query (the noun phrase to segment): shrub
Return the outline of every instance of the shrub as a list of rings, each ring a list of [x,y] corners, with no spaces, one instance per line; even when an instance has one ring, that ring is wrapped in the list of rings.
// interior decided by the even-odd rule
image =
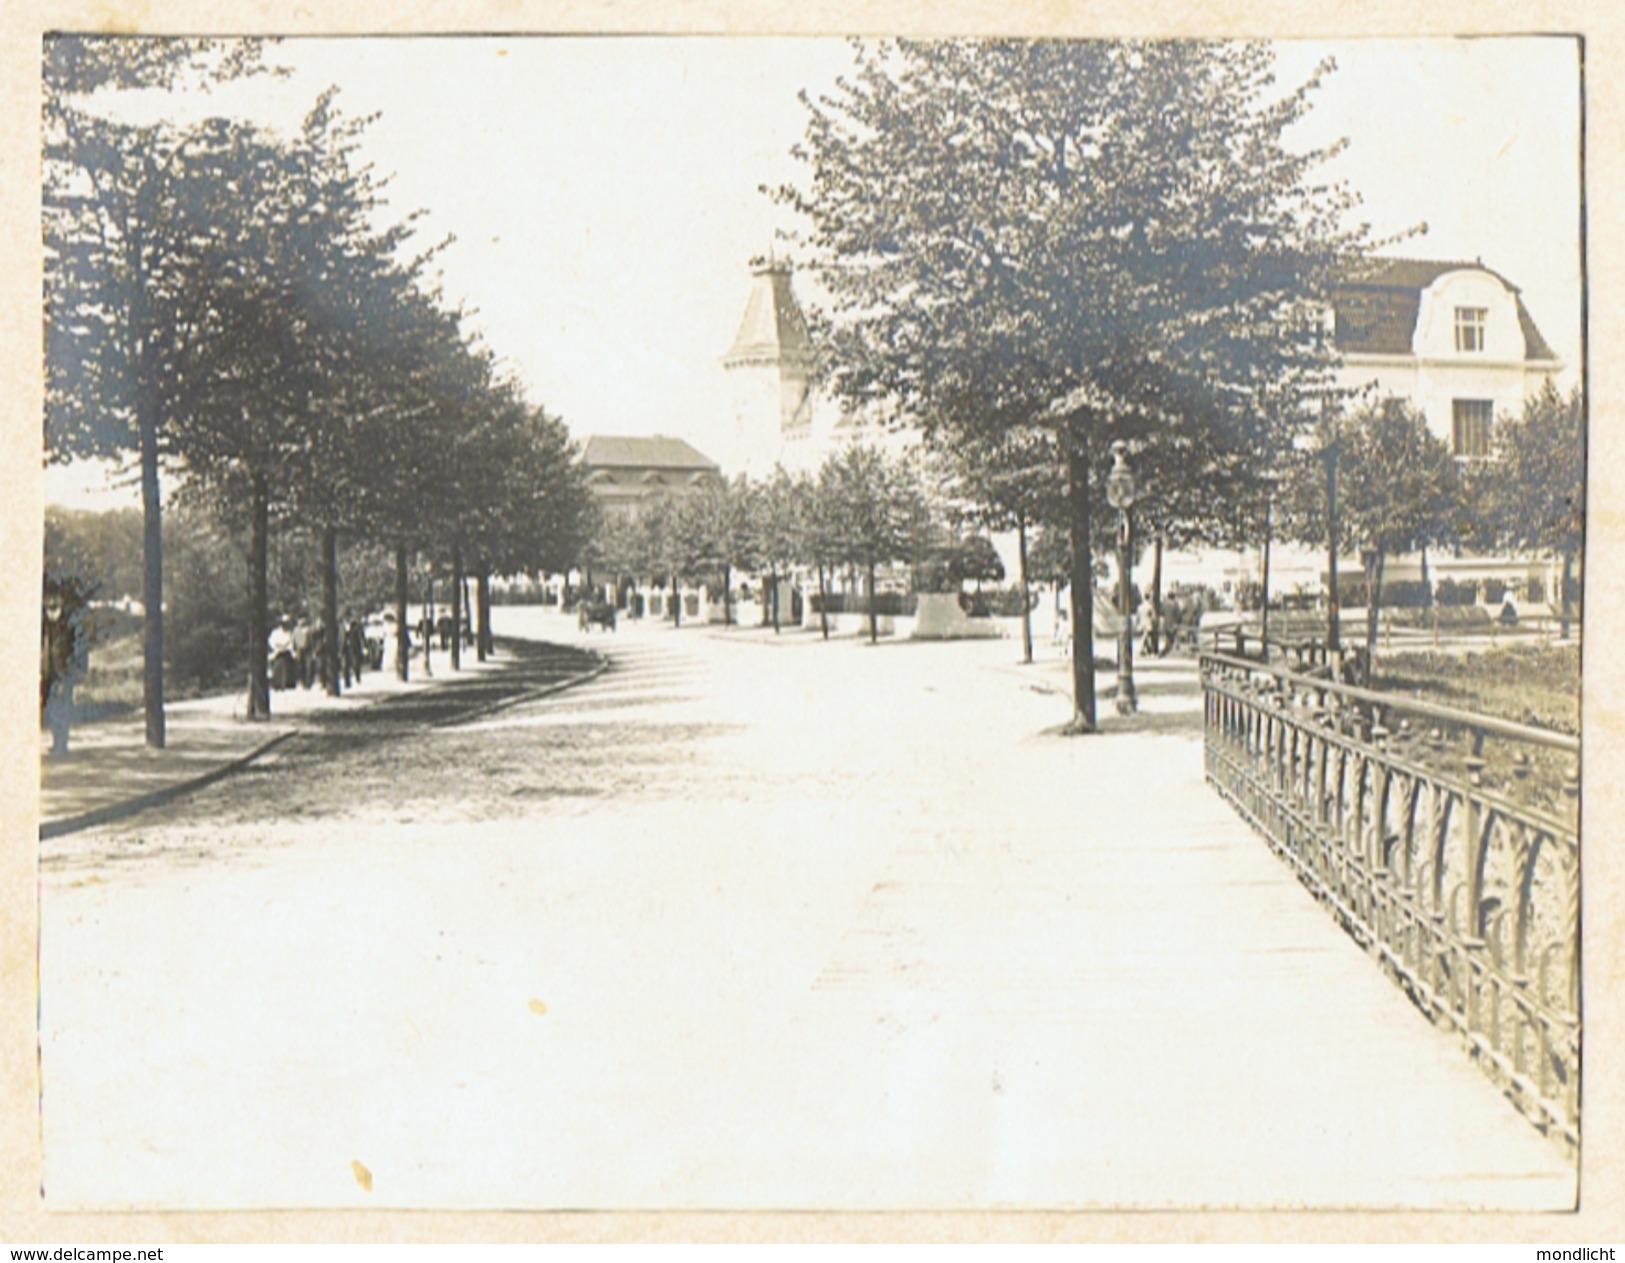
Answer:
[[[994,615],[1005,617],[1019,617],[1023,612],[1023,595],[1018,584],[986,593],[990,611]],[[1026,609],[1030,611],[1037,606],[1037,595],[1030,592],[1026,596]]]
[[[827,612],[832,615],[847,613],[852,614],[867,614],[869,610],[868,599],[861,594],[849,593],[830,593],[822,598],[816,593],[808,597],[813,613]],[[916,614],[918,606],[918,597],[911,593],[881,592],[876,600],[876,613],[880,615],[907,616]]]
[[[1435,594],[1435,604],[1442,607],[1471,606],[1477,603],[1480,590],[1476,581],[1459,581],[1444,579],[1437,584]]]

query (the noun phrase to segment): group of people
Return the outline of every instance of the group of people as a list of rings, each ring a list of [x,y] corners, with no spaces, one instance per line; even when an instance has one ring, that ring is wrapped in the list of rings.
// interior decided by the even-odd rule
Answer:
[[[319,615],[312,619],[302,613],[297,616],[282,615],[268,637],[268,652],[271,687],[279,691],[297,687],[311,688],[319,683],[326,689],[337,678],[346,688],[360,683],[364,665],[368,665],[368,653],[362,619],[347,611],[339,623],[337,659],[333,658],[325,623]]]
[[[1160,618],[1149,596],[1143,599],[1134,619],[1141,635],[1140,653],[1165,657],[1173,648],[1194,646],[1198,626],[1205,605],[1201,591],[1187,592],[1175,587],[1162,598]]]
[[[459,620],[455,620],[450,612],[443,611],[432,622],[427,609],[421,616],[417,625],[417,633],[422,640],[432,640],[437,639],[442,650],[449,650],[456,635]],[[461,643],[466,647],[474,644],[474,632],[469,619],[463,618],[461,622]]]

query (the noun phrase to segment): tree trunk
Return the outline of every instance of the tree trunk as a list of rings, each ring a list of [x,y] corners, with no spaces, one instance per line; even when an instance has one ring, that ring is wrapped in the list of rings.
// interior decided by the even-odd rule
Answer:
[[[1562,554],[1562,566],[1560,580],[1561,587],[1560,596],[1560,639],[1566,640],[1570,638],[1571,610],[1569,592],[1572,579],[1572,571],[1574,556],[1573,550],[1565,549]]]
[[[682,609],[680,584],[674,574],[671,578],[671,609],[674,628],[679,628],[681,624]]]
[[[249,559],[249,655],[248,716],[252,721],[270,718],[268,658],[269,619],[267,585],[268,557],[268,494],[263,475],[255,474],[251,494],[251,525]]]
[[[1439,633],[1438,621],[1430,578],[1427,547],[1423,546],[1419,551],[1420,578],[1422,606],[1427,612],[1426,622],[1431,628],[1434,644],[1438,645]]]
[[[454,547],[452,554],[453,571],[452,582],[452,621],[451,666],[454,671],[461,669],[461,645],[464,614],[463,591],[463,561],[460,547]]]
[[[488,571],[482,563],[476,580],[476,597],[478,617],[478,625],[476,642],[478,661],[485,662],[492,651],[490,628],[490,592]]]
[[[1273,495],[1266,500],[1265,532],[1262,551],[1260,645],[1263,660],[1267,663],[1269,658],[1269,622],[1271,593],[1270,586],[1271,551],[1273,532]]]
[[[324,526],[321,535],[321,560],[323,599],[323,643],[321,651],[325,661],[325,691],[330,696],[337,697],[341,695],[340,674],[340,632],[338,620],[337,575],[337,530],[331,526]]]
[[[772,624],[775,635],[779,634],[781,618],[781,602],[780,598],[781,588],[781,583],[775,566],[771,595],[772,615]]]
[[[1078,417],[1068,421],[1066,449],[1069,521],[1074,713],[1070,728],[1075,733],[1093,733],[1097,729],[1092,618],[1093,612],[1093,564],[1090,535],[1091,513],[1088,440],[1086,431],[1080,431]]]
[[[462,577],[460,586],[463,617],[463,636],[471,643],[476,643],[475,626],[476,611],[473,597],[469,589],[470,574],[465,570]]]
[[[1165,643],[1163,607],[1162,597],[1163,579],[1162,571],[1166,532],[1159,529],[1155,535],[1152,598],[1152,619],[1151,636],[1152,652],[1161,657],[1165,652]]]
[[[822,638],[827,641],[829,635],[829,624],[827,608],[828,600],[828,592],[826,580],[826,568],[821,562],[818,566],[818,572],[820,599],[820,615]]]
[[[164,702],[164,667],[162,526],[158,455],[158,425],[157,404],[149,387],[140,384],[137,397],[143,513],[143,694],[146,745],[162,749],[166,742],[166,720]]]
[[[407,549],[403,546],[398,546],[395,553],[396,575],[396,670],[399,679],[404,682],[409,678],[410,633],[407,614],[408,594]]]
[[[876,569],[875,563],[871,561],[867,567],[868,589],[868,605],[869,621],[872,645],[877,644],[878,640],[878,629],[876,587],[875,573]]]
[[[1018,576],[1022,607],[1023,664],[1033,663],[1033,647],[1031,625],[1031,609],[1028,569],[1026,526],[1025,513],[1017,513]]]
[[[423,632],[424,676],[428,677],[432,676],[432,649],[435,626],[434,593],[434,580],[431,568],[426,578],[425,598],[421,618]]]
[[[728,562],[723,565],[723,586],[724,624],[725,628],[732,626],[733,620],[731,602],[731,566]]]
[[[1382,578],[1385,560],[1384,551],[1380,548],[1373,551],[1365,569],[1368,609],[1366,647],[1368,666],[1374,659],[1377,643],[1380,612]]]

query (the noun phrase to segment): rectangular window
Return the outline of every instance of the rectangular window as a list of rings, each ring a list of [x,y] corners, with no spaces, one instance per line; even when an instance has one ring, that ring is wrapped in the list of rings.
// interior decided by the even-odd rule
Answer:
[[[1493,413],[1493,400],[1453,400],[1453,454],[1457,457],[1488,457],[1491,453],[1491,428]]]
[[[1455,310],[1455,347],[1458,352],[1482,352],[1485,348],[1485,325],[1487,317],[1487,309],[1480,307],[1467,307],[1457,306]]]

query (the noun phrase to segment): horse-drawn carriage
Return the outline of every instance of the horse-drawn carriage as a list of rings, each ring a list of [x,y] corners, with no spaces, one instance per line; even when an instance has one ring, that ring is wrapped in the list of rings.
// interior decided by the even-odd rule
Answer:
[[[617,610],[612,603],[602,600],[586,600],[580,604],[578,612],[579,630],[586,632],[596,625],[610,631],[615,630]]]

